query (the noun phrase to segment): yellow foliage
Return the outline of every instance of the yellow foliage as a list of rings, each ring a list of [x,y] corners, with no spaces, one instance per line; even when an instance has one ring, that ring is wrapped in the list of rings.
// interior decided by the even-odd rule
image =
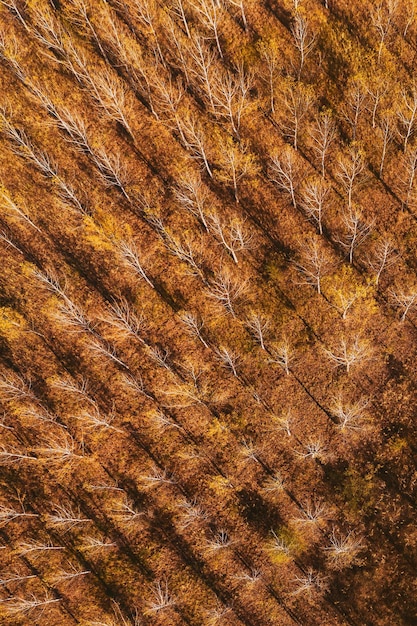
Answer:
[[[0,307],[0,334],[8,339],[17,339],[24,324],[24,319],[13,309],[9,307]]]

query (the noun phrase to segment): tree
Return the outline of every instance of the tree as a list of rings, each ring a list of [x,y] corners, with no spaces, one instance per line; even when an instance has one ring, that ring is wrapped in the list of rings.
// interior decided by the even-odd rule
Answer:
[[[394,122],[392,114],[388,111],[383,114],[379,126],[379,130],[381,131],[383,140],[379,170],[379,176],[382,177],[383,172],[384,168],[387,150],[389,144],[392,140],[394,136],[395,130]]]
[[[357,132],[360,115],[364,111],[366,103],[367,91],[365,87],[360,79],[354,79],[348,93],[342,112],[343,116],[348,123],[351,129],[351,136],[352,142],[355,142],[357,138]]]
[[[366,425],[367,419],[366,410],[370,403],[369,398],[361,398],[353,402],[345,402],[342,396],[338,395],[333,400],[331,408],[332,413],[337,420],[337,426],[343,434],[353,432],[363,431]]]
[[[299,261],[295,262],[295,266],[301,277],[301,284],[307,284],[316,287],[318,294],[321,294],[321,279],[332,270],[333,265],[326,251],[321,244],[318,239],[310,239],[308,243],[302,246]]]
[[[144,269],[135,242],[131,241],[129,242],[122,240],[117,243],[118,249],[123,259],[128,266],[129,267],[142,278],[143,278],[152,289],[156,288]]]
[[[258,167],[255,155],[249,151],[249,144],[243,141],[238,145],[234,143],[231,139],[219,145],[220,169],[217,174],[218,177],[221,181],[232,185],[235,201],[239,204],[239,184],[242,179],[255,176],[258,172]]]
[[[307,216],[316,225],[321,236],[323,233],[323,212],[326,206],[330,190],[330,186],[325,182],[323,178],[317,178],[313,177],[306,180],[303,184],[300,191],[300,203]]]
[[[94,153],[90,153],[90,157],[97,168],[105,184],[110,187],[115,186],[130,203],[131,200],[127,188],[132,181],[132,176],[121,155],[119,152],[110,153],[105,150],[104,147],[94,149]]]
[[[250,106],[249,95],[253,80],[253,75],[245,70],[242,62],[234,68],[234,74],[228,70],[217,71],[213,74],[215,114],[227,119],[230,124],[233,133],[238,141],[240,140],[240,128],[243,114]]]
[[[394,304],[402,311],[400,319],[401,322],[405,321],[406,318],[410,311],[414,309],[417,304],[417,289],[409,290],[406,291],[401,289],[402,290],[393,290],[390,292],[391,298]]]
[[[313,148],[318,156],[321,168],[322,177],[324,178],[326,173],[326,158],[330,147],[336,137],[336,126],[333,117],[329,111],[322,111],[317,118],[315,126],[312,132],[313,144]]]
[[[32,221],[25,211],[16,204],[6,192],[0,189],[0,202],[4,212],[8,215],[16,218],[17,220],[27,224],[33,228],[38,232],[42,232],[40,228]]]
[[[38,609],[43,613],[47,606],[62,601],[62,598],[55,598],[48,594],[43,597],[38,597],[34,594],[31,594],[26,597],[18,596],[11,596],[8,600],[6,609],[8,614],[13,615],[26,615]]]
[[[238,218],[232,219],[228,227],[222,222],[218,214],[212,214],[210,217],[210,228],[214,233],[216,237],[224,248],[231,256],[234,262],[238,265],[238,260],[237,253],[245,250],[250,249],[253,238],[253,234],[247,231],[247,227],[243,221]]]
[[[372,350],[370,344],[357,335],[352,338],[347,339],[342,337],[339,341],[335,348],[330,350],[325,348],[324,352],[327,357],[334,362],[336,367],[344,367],[348,374],[353,366],[362,364],[370,359],[372,355]]]
[[[285,138],[290,141],[294,149],[298,149],[300,134],[303,120],[309,112],[314,100],[312,89],[300,82],[292,83],[291,81],[287,86],[282,95],[283,113],[283,117],[280,123]]]
[[[311,32],[306,18],[300,12],[296,12],[291,28],[291,33],[293,37],[294,44],[299,54],[299,58],[297,74],[297,79],[300,80],[306,59],[313,49],[317,37]]]
[[[75,511],[71,504],[69,505],[56,505],[54,511],[46,515],[46,521],[49,526],[60,528],[64,528],[64,532],[67,532],[73,528],[81,524],[92,523],[91,519],[83,517],[79,509]]]
[[[342,155],[338,160],[338,165],[336,173],[336,177],[340,180],[343,190],[347,196],[348,204],[348,211],[351,211],[352,207],[352,200],[353,192],[361,180],[360,176],[365,169],[365,162],[363,153],[356,145],[352,145],[348,150],[347,154]]]
[[[206,348],[210,348],[208,344],[204,338],[201,333],[204,323],[197,315],[190,312],[185,312],[181,315],[181,319],[191,334],[199,339]]]
[[[294,581],[295,588],[291,595],[297,596],[301,594],[310,596],[318,592],[321,593],[327,590],[326,578],[319,573],[314,571],[311,567],[303,574],[305,575],[295,577]]]
[[[207,138],[206,133],[201,123],[198,118],[189,112],[189,113],[177,119],[177,124],[184,147],[191,153],[192,157],[200,161],[204,166],[211,179],[213,176],[212,170],[209,161],[209,157],[207,145]]]
[[[352,265],[355,250],[364,242],[371,232],[373,224],[371,223],[366,223],[363,219],[361,210],[357,206],[352,206],[343,212],[343,221],[346,229],[345,240],[339,240],[339,242],[347,252],[349,261]]]
[[[379,38],[378,55],[377,60],[379,65],[382,52],[388,38],[390,32],[394,24],[393,24],[398,7],[398,0],[386,0],[378,3],[375,8],[371,13],[371,19],[372,25],[377,32]]]
[[[269,106],[271,114],[275,114],[276,109],[275,104],[275,95],[277,84],[277,80],[282,63],[282,59],[278,47],[276,39],[271,39],[266,42],[262,40],[259,43],[259,49],[261,57],[266,67],[265,76],[263,73],[263,67],[261,70],[262,74],[261,76],[268,86],[269,96]]]
[[[300,170],[293,149],[286,145],[281,152],[271,156],[271,161],[269,169],[269,178],[276,184],[278,188],[289,196],[294,207],[297,208],[296,193],[299,184]]]
[[[402,94],[403,106],[397,111],[397,115],[399,122],[398,133],[403,142],[403,150],[406,154],[408,143],[414,134],[417,114],[417,89],[414,82],[410,91],[403,90]]]
[[[195,0],[191,5],[198,17],[204,28],[211,32],[216,44],[221,59],[223,59],[223,54],[220,43],[220,36],[219,29],[221,18],[222,5],[216,0]]]
[[[232,372],[234,376],[238,378],[237,366],[240,359],[239,355],[234,352],[230,349],[222,346],[216,349],[216,353],[219,359],[227,369],[228,369]]]
[[[242,21],[245,31],[247,31],[248,27],[245,10],[244,5],[244,0],[226,0],[226,4],[228,4],[239,9],[242,19]]]
[[[255,338],[258,342],[263,350],[265,350],[265,337],[267,336],[270,325],[270,320],[263,315],[263,314],[252,312],[251,316],[246,320],[246,325],[251,333]]]
[[[404,182],[406,187],[406,194],[405,205],[409,208],[411,198],[413,191],[414,183],[417,171],[417,148],[412,149],[408,149],[405,155],[406,175]]]
[[[215,112],[214,98],[212,82],[212,78],[213,68],[216,63],[216,52],[207,46],[203,37],[196,32],[192,32],[191,41],[191,45],[187,48],[193,65],[190,68],[190,73],[198,85],[203,88],[203,96],[207,97],[209,102],[211,113]]]
[[[341,534],[333,527],[329,539],[329,545],[324,548],[324,549],[328,556],[330,566],[334,569],[341,569],[352,565],[358,553],[363,547],[363,539],[355,536],[352,530],[345,534]]]
[[[283,337],[285,338],[280,342],[274,342],[270,350],[271,357],[270,362],[278,364],[285,372],[288,375],[290,372],[290,364],[293,359],[293,350],[289,341],[287,337]]]
[[[373,254],[371,257],[367,257],[368,266],[375,272],[375,282],[378,287],[380,278],[383,272],[396,263],[399,259],[399,254],[390,239],[386,238],[379,239],[373,250]]]
[[[180,19],[184,27],[187,37],[191,39],[191,35],[187,17],[186,14],[186,6],[184,0],[174,0],[169,7],[171,12]]]
[[[247,281],[243,281],[239,278],[234,277],[225,267],[222,267],[213,281],[208,291],[210,297],[225,307],[228,312],[234,317],[236,317],[235,304],[246,292],[248,285]]]
[[[206,207],[209,199],[209,194],[202,181],[200,174],[190,169],[183,172],[177,182],[177,185],[174,189],[174,195],[179,204],[196,217],[206,230],[209,231],[208,216],[209,218],[209,211]]]

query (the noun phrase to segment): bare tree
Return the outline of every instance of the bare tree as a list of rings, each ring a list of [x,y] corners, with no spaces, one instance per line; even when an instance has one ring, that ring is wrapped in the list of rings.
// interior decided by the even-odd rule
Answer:
[[[208,220],[208,210],[206,207],[209,197],[208,191],[205,188],[200,175],[192,170],[188,170],[181,175],[177,183],[178,187],[174,188],[174,194],[179,204],[197,218],[199,222],[203,225],[206,231],[209,231]]]
[[[290,372],[290,364],[293,359],[293,350],[289,341],[285,336],[281,342],[274,342],[270,350],[271,357],[270,362],[278,364],[285,372],[288,375]]]
[[[225,267],[220,269],[216,277],[213,281],[209,289],[208,293],[210,297],[224,306],[228,312],[230,312],[233,317],[236,317],[235,307],[235,303],[240,297],[244,295],[247,289],[247,281],[243,281],[239,278],[234,277]]]
[[[132,181],[132,177],[119,152],[111,153],[107,152],[104,148],[97,148],[94,152],[90,154],[92,161],[97,168],[105,184],[110,187],[115,186],[129,202],[131,200],[127,190],[127,188]]]
[[[218,551],[228,547],[233,543],[230,539],[228,534],[226,530],[220,529],[214,536],[211,540],[208,541],[208,551],[214,553]]]
[[[222,4],[216,0],[195,0],[190,3],[203,26],[207,30],[211,32],[216,44],[220,57],[223,58],[223,54],[220,43],[220,35],[219,30],[222,14]]]
[[[298,164],[293,149],[286,145],[280,154],[276,154],[271,157],[271,162],[269,170],[269,178],[276,184],[278,188],[289,196],[294,208],[297,208],[296,191],[298,187],[300,174]]]
[[[393,243],[387,238],[383,238],[378,241],[373,250],[373,253],[371,257],[367,256],[367,264],[375,274],[375,281],[377,286],[378,286],[380,278],[383,272],[396,263],[399,259],[399,255]]]
[[[216,354],[219,359],[227,369],[231,371],[235,377],[239,377],[237,370],[238,363],[240,359],[240,356],[230,349],[223,346],[216,349]]]
[[[191,334],[199,339],[206,348],[210,348],[208,344],[204,338],[201,333],[204,323],[197,315],[189,312],[185,312],[181,315],[181,319]]]
[[[364,85],[358,80],[354,79],[350,88],[343,107],[341,111],[344,118],[351,128],[351,138],[354,143],[357,138],[357,131],[360,117],[365,108],[368,92]]]
[[[176,481],[173,475],[169,473],[166,469],[162,469],[156,466],[153,466],[152,471],[145,475],[141,475],[141,480],[142,484],[145,489],[149,488],[150,489],[164,485],[174,485]]]
[[[11,596],[7,601],[6,609],[8,614],[13,615],[26,615],[36,610],[40,609],[41,613],[45,610],[47,606],[59,602],[61,602],[62,598],[54,598],[47,594],[43,597],[38,597],[34,594],[31,594],[26,597],[16,596]]]
[[[84,551],[95,550],[100,551],[110,548],[117,547],[117,543],[110,540],[102,539],[92,536],[87,535],[87,536],[83,535],[81,549]]]
[[[326,158],[330,147],[336,136],[336,126],[330,112],[324,111],[317,117],[315,126],[312,133],[313,143],[313,148],[317,154],[320,162],[322,178],[325,178],[326,168]]]
[[[285,491],[285,481],[280,473],[276,471],[276,473],[268,478],[265,484],[262,489],[265,493],[279,493]]]
[[[202,162],[206,171],[211,178],[214,176],[210,165],[206,133],[198,118],[189,112],[177,120],[177,124],[181,139],[185,148],[189,151],[194,158]]]
[[[258,342],[263,350],[265,350],[265,339],[268,334],[268,332],[270,325],[270,320],[261,313],[252,312],[250,316],[246,321],[246,325],[251,333],[255,338]]]
[[[329,511],[327,505],[322,501],[315,499],[309,501],[304,505],[300,505],[301,513],[300,517],[296,518],[295,521],[303,525],[313,525],[320,526],[321,523],[326,521],[329,517]]]
[[[54,511],[46,515],[46,520],[48,525],[53,527],[62,528],[67,532],[78,525],[82,524],[91,523],[91,519],[83,517],[79,509],[75,510],[70,503],[69,505],[56,505]]]
[[[414,309],[417,304],[417,289],[410,290],[406,291],[402,290],[393,290],[389,293],[394,304],[400,309],[401,313],[400,321],[403,322],[406,318],[410,311]]]
[[[322,278],[332,270],[333,265],[325,249],[317,239],[310,239],[307,244],[301,246],[301,252],[299,260],[294,264],[301,277],[301,284],[307,284],[316,288],[319,295],[321,293],[321,284]]]
[[[76,332],[74,333],[83,332],[94,335],[96,334],[94,324],[88,319],[87,315],[80,306],[71,301],[67,296],[65,300],[59,304],[57,312],[53,314],[54,319],[55,319],[64,325],[71,332]]]
[[[228,4],[239,9],[244,27],[245,31],[247,31],[248,27],[247,20],[245,12],[244,4],[244,0],[226,0],[226,4]]]
[[[320,234],[323,234],[323,212],[326,206],[330,190],[330,186],[325,182],[323,178],[317,178],[313,177],[306,180],[302,186],[300,192],[301,197],[300,201],[301,205],[307,216],[317,227]]]
[[[360,290],[356,289],[355,291],[348,291],[343,288],[335,291],[335,292],[332,304],[336,309],[342,316],[342,319],[346,319],[347,315],[349,311],[353,305],[361,296]]]
[[[270,544],[270,551],[275,554],[281,555],[287,557],[292,557],[292,546],[290,542],[285,537],[277,535],[273,530],[271,531],[272,537]]]
[[[291,31],[296,49],[298,50],[299,56],[297,75],[299,81],[301,78],[302,71],[304,67],[306,59],[313,49],[317,37],[311,32],[306,18],[300,12],[296,12],[293,23],[291,27]]]
[[[366,410],[370,403],[369,398],[361,398],[353,402],[345,402],[342,396],[338,395],[333,400],[331,408],[332,413],[336,418],[338,422],[338,427],[342,433],[362,431],[366,425],[367,419]]]
[[[291,142],[294,149],[298,149],[300,133],[302,129],[302,122],[309,112],[314,100],[312,89],[299,82],[293,83],[290,82],[282,94],[282,102],[283,116],[280,122],[284,137]]]
[[[348,206],[349,212],[352,208],[352,200],[353,192],[361,180],[360,176],[365,169],[365,162],[362,151],[354,145],[348,149],[348,154],[339,156],[336,177],[340,180],[343,190],[347,196],[348,202]]]
[[[40,553],[51,551],[58,551],[65,550],[65,546],[57,546],[53,544],[49,541],[43,543],[43,542],[33,540],[32,542],[23,542],[18,544],[15,551],[19,554],[20,558],[29,554]]]
[[[352,530],[345,534],[338,533],[334,527],[329,538],[329,545],[324,548],[328,556],[331,567],[338,569],[350,566],[353,562],[358,553],[363,548],[363,541],[361,537],[356,537]]]
[[[249,149],[249,143],[241,141],[238,146],[234,141],[229,140],[219,145],[220,157],[220,165],[221,169],[217,174],[218,178],[222,181],[232,186],[236,203],[239,203],[239,184],[241,180],[247,177],[252,177],[256,175],[258,171],[258,167],[255,156]]]
[[[101,356],[109,359],[120,366],[125,370],[130,371],[129,366],[120,358],[114,345],[113,345],[99,336],[89,340],[88,347],[91,352]]]
[[[304,575],[295,577],[294,581],[295,587],[294,592],[293,590],[292,595],[307,595],[309,596],[318,592],[321,593],[327,589],[326,577],[317,572],[315,572],[312,568],[308,568]]]
[[[40,149],[32,142],[24,131],[15,127],[8,119],[4,107],[0,112],[0,118],[3,123],[2,128],[2,132],[11,143],[11,148],[14,153],[26,159],[34,164],[37,169],[47,178],[53,178],[57,176],[57,167],[49,155]]]
[[[97,431],[105,431],[110,430],[114,432],[123,433],[123,430],[113,425],[113,422],[116,416],[112,413],[105,415],[100,413],[96,407],[95,410],[84,411],[80,414],[74,416],[78,419],[86,430]]]
[[[210,216],[210,228],[214,233],[217,238],[226,250],[231,256],[236,264],[238,264],[238,260],[237,253],[250,248],[253,238],[253,234],[249,232],[243,221],[238,218],[231,219],[229,226],[226,226],[217,213]]]
[[[191,501],[185,499],[179,504],[180,510],[180,517],[179,526],[181,530],[185,530],[187,528],[192,524],[199,521],[207,519],[207,514],[201,506],[199,505],[195,499]]]
[[[413,135],[415,130],[417,111],[417,89],[415,84],[413,83],[412,89],[408,92],[404,90],[402,91],[403,106],[397,111],[397,115],[399,122],[398,132],[403,142],[403,149],[405,154],[407,149],[408,143]]]
[[[305,445],[304,443],[302,450],[296,450],[295,452],[298,457],[302,459],[312,459],[316,461],[323,461],[326,456],[326,447],[321,437],[309,439]]]
[[[412,149],[408,149],[405,155],[405,159],[406,173],[404,181],[405,186],[406,190],[406,194],[405,205],[409,207],[411,198],[413,193],[414,184],[417,171],[417,147]]]
[[[275,39],[271,39],[268,41],[261,40],[259,44],[259,49],[261,57],[265,64],[265,76],[261,67],[261,78],[268,84],[269,98],[269,106],[271,114],[275,114],[276,108],[275,103],[275,99],[277,84],[277,79],[279,75],[279,71],[282,65],[282,58],[277,43]]]
[[[367,94],[371,100],[372,104],[371,110],[371,114],[372,128],[376,127],[377,112],[381,102],[385,95],[390,91],[390,87],[388,83],[381,80],[379,76],[377,76],[374,84],[365,86]]]
[[[344,211],[342,216],[346,231],[345,240],[339,240],[339,242],[347,252],[349,261],[352,265],[355,250],[363,243],[370,234],[372,229],[373,223],[367,223],[363,220],[362,213],[359,208],[355,206],[352,206]]]
[[[37,231],[41,233],[41,229],[32,221],[24,210],[17,205],[5,191],[0,190],[0,200],[2,208],[6,215],[9,215],[16,218],[20,221],[29,225]]]
[[[144,325],[144,320],[143,315],[137,315],[133,308],[125,298],[121,297],[110,305],[109,312],[102,317],[103,321],[111,326],[115,330],[117,337],[123,336],[127,338],[133,337],[143,344],[145,342],[142,336]]]
[[[25,510],[23,499],[24,498],[20,497],[18,499],[20,507],[16,508],[8,505],[4,505],[0,504],[0,527],[5,525],[11,522],[16,519],[24,519],[36,517],[39,517],[39,515],[35,513],[30,513]]]
[[[145,271],[142,264],[138,250],[134,241],[127,242],[121,239],[117,244],[118,249],[123,259],[130,268],[147,282],[150,287],[155,288],[153,283]]]
[[[188,8],[183,0],[173,0],[170,4],[169,8],[172,13],[180,19],[184,27],[184,29],[188,38],[191,38],[191,35],[187,17],[186,14],[186,9]]]
[[[381,0],[371,13],[371,21],[372,25],[377,32],[379,39],[378,54],[377,61],[380,62],[382,52],[391,30],[394,25],[393,23],[398,7],[398,0],[387,0],[383,1]]]
[[[74,439],[67,433],[60,439],[51,436],[48,441],[43,445],[36,446],[33,450],[36,454],[39,454],[42,459],[52,463],[58,462],[59,463],[71,463],[85,458],[83,450],[79,450]]]
[[[348,374],[353,366],[362,364],[370,359],[372,355],[372,349],[368,342],[358,336],[356,336],[350,339],[341,338],[335,348],[331,350],[327,349],[324,349],[324,353],[329,359],[333,361],[336,367],[344,367]]]
[[[51,581],[53,585],[60,584],[67,582],[72,581],[77,578],[91,573],[91,570],[81,570],[71,563],[69,563],[68,569],[60,569],[53,577]]]
[[[215,109],[212,79],[213,68],[215,67],[217,59],[216,52],[209,47],[202,36],[196,32],[192,32],[191,39],[191,44],[188,48],[188,53],[190,56],[192,63],[190,67],[190,74],[193,76],[195,81],[200,87],[204,96],[208,98],[211,112],[214,113]]]
[[[25,398],[37,402],[36,396],[32,389],[32,385],[30,380],[25,380],[22,376],[15,374],[13,377],[9,375],[4,374],[0,376],[0,390],[3,396],[3,399],[10,400]]]
[[[394,122],[393,117],[389,112],[385,112],[382,117],[379,126],[379,128],[382,134],[382,139],[383,139],[381,155],[379,170],[379,176],[382,177],[383,172],[384,168],[387,150],[389,143],[393,139],[395,130]]]
[[[168,583],[166,579],[162,581],[158,581],[153,584],[151,588],[151,592],[152,596],[148,603],[147,613],[151,614],[159,612],[175,605],[176,601],[175,597],[171,594],[168,588]]]
[[[243,114],[250,106],[249,95],[253,80],[253,74],[246,72],[242,62],[234,68],[235,72],[233,73],[228,70],[216,71],[213,76],[215,113],[227,119],[230,123],[233,133],[238,140],[240,140],[240,128]]]

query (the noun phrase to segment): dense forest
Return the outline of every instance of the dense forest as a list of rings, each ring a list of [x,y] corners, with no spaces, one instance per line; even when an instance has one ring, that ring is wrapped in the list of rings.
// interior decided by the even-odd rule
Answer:
[[[417,1],[407,0],[0,0],[0,622],[6,626],[410,626],[417,623],[417,460],[417,73]]]

